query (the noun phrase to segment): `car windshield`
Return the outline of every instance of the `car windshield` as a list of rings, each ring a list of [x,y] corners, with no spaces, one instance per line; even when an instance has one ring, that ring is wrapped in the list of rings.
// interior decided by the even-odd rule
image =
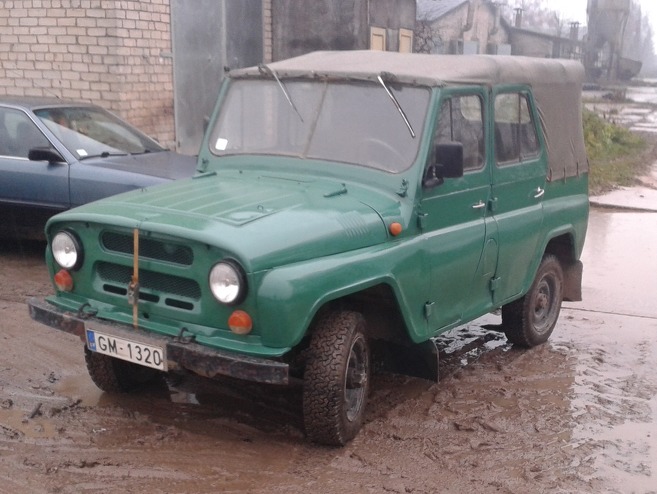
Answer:
[[[239,80],[232,82],[218,118],[210,136],[211,151],[217,155],[260,154],[294,156],[311,159],[334,161],[360,165],[395,173],[408,169],[416,158],[430,96],[429,89],[387,83],[306,81],[302,80],[261,80]]]
[[[165,150],[153,140],[125,123],[110,113],[100,108],[90,107],[58,107],[40,109],[33,111],[70,152],[79,159],[102,156],[138,154]]]

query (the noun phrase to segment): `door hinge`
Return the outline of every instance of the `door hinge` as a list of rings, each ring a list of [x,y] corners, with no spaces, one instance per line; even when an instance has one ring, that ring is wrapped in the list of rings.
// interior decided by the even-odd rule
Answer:
[[[422,230],[425,228],[426,224],[426,220],[429,214],[425,213],[418,213],[417,220],[417,224],[419,229]]]
[[[501,279],[500,277],[495,277],[490,280],[490,290],[491,292],[495,292],[499,287]]]
[[[428,321],[429,320],[431,316],[433,311],[433,307],[435,304],[435,302],[426,302],[424,306],[424,311],[425,317]]]
[[[489,199],[488,208],[490,212],[495,212],[497,208],[497,203],[498,199],[495,197]]]

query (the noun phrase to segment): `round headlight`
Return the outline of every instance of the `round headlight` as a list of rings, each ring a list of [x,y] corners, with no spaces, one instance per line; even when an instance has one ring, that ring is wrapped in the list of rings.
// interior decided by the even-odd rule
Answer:
[[[219,302],[230,305],[240,303],[246,291],[246,285],[244,276],[241,270],[235,264],[227,262],[220,262],[214,266],[210,272],[209,279],[209,285],[213,295]]]
[[[54,236],[51,243],[51,248],[53,256],[58,265],[65,269],[76,269],[81,262],[82,257],[82,253],[80,245],[77,239],[70,232],[61,231]]]

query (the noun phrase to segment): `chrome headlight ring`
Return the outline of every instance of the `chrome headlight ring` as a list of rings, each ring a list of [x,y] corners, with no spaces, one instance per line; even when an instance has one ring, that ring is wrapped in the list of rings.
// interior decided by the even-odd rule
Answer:
[[[61,230],[52,237],[51,244],[51,252],[57,264],[62,268],[68,270],[76,270],[82,265],[83,259],[83,252],[82,245],[76,235],[71,232],[66,230]]]
[[[243,270],[238,263],[232,260],[223,260],[212,267],[209,274],[209,286],[212,293],[216,300],[223,304],[231,306],[236,305],[242,302],[246,296],[247,288],[246,277]]]

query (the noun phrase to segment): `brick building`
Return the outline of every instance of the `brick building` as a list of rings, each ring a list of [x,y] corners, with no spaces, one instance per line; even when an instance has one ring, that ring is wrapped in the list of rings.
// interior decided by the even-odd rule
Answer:
[[[174,139],[172,120],[173,110],[173,89],[169,0],[5,0],[0,5],[0,92],[11,95],[54,96],[65,98],[93,101],[113,111],[168,146],[172,146]]]

